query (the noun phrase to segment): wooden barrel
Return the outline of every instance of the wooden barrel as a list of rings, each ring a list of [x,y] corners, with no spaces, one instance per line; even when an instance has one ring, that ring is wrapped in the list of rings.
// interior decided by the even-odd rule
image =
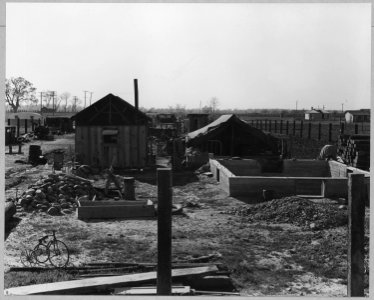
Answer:
[[[5,222],[8,222],[13,216],[16,212],[16,205],[11,201],[9,201],[5,203]]]
[[[40,157],[42,153],[41,150],[41,146],[39,145],[30,145],[29,148],[29,159],[28,157],[29,163],[33,163],[38,161],[39,159],[39,155]]]

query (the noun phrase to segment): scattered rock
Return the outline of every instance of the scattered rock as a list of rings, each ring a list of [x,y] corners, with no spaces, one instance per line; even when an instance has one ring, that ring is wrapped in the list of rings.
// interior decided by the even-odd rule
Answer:
[[[49,208],[47,212],[49,215],[56,216],[60,214],[60,210],[56,207],[52,206],[53,207]]]
[[[255,220],[259,220],[276,223],[289,223],[313,230],[331,228],[346,225],[348,221],[347,212],[334,204],[330,203],[316,203],[307,199],[294,196],[276,199],[252,205],[247,205],[236,208],[226,212],[227,213],[241,216],[247,219]]]
[[[69,209],[64,209],[63,208],[62,213],[66,214],[70,214],[73,212]]]

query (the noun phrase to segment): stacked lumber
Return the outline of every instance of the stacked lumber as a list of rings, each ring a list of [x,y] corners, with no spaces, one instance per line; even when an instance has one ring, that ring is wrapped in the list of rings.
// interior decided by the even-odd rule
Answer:
[[[75,280],[16,287],[5,290],[5,295],[33,295],[37,294],[52,295],[86,295],[95,294],[134,295],[143,295],[156,294],[157,290],[155,284],[157,284],[157,263],[117,262],[99,262],[95,263],[89,263],[79,266],[69,266],[64,269],[66,272],[74,275]],[[233,295],[236,290],[230,278],[228,269],[220,263],[196,262],[182,262],[174,261],[172,264],[172,295],[192,294],[195,295]],[[52,268],[38,267],[13,267],[8,272],[48,272]],[[202,261],[209,260],[210,256],[201,256]]]
[[[341,156],[344,162],[348,165],[357,168],[365,170],[369,170],[370,164],[370,135],[360,135],[343,135],[339,136],[338,143],[338,150],[341,150],[342,153]]]

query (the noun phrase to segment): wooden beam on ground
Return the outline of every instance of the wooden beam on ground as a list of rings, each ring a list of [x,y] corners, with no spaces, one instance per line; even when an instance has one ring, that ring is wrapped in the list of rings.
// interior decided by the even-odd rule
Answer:
[[[89,294],[95,294],[96,290],[104,288],[113,289],[117,287],[131,286],[131,285],[140,283],[153,282],[157,279],[157,272],[147,272],[145,273],[131,274],[118,276],[100,277],[78,280],[67,281],[51,283],[33,285],[10,288],[4,291],[4,295],[35,295],[39,294],[50,295],[66,295]],[[219,269],[215,266],[208,266],[210,267],[205,267],[182,269],[173,269],[171,276],[175,278],[194,275],[199,275],[199,276],[212,274]]]
[[[348,293],[348,297],[364,297],[364,231],[365,209],[365,202],[362,196],[362,192],[364,189],[364,174],[349,174],[348,179]]]

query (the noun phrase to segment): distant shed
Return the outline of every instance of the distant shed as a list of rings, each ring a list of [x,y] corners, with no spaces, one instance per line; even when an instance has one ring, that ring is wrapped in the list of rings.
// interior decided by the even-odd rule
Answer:
[[[113,164],[113,167],[122,168],[141,168],[146,166],[148,162],[147,143],[148,127],[149,117],[119,97],[112,94],[107,95],[71,118],[75,121],[76,132],[75,139],[75,150],[81,162],[92,166],[107,167]]]
[[[358,110],[350,110],[345,112],[345,119],[347,123],[364,122],[370,122],[370,109],[362,109]]]

